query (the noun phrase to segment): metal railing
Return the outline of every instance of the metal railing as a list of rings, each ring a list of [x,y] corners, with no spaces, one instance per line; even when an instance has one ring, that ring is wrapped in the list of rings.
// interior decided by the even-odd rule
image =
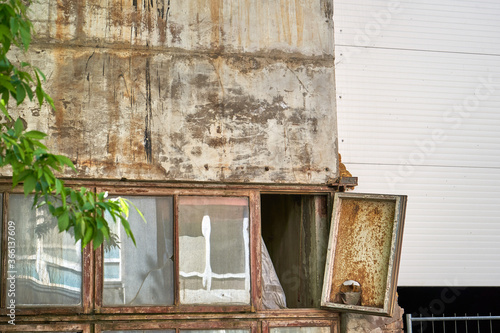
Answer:
[[[457,317],[456,315],[453,317],[414,317],[410,314],[406,314],[407,333],[419,332],[418,333],[430,332],[434,333],[439,332],[460,333],[458,332],[472,333],[479,332],[487,333],[500,332],[500,330],[497,325],[494,332],[494,323],[492,322],[500,320],[500,316],[478,316],[466,316],[468,315]],[[413,327],[414,323],[421,323],[414,332]]]

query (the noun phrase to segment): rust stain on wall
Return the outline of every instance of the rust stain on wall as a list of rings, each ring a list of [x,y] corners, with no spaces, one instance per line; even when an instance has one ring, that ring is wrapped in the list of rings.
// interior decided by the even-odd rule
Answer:
[[[46,124],[50,143],[55,152],[67,154],[79,163],[80,177],[211,181],[309,183],[323,183],[336,176],[336,166],[335,121],[333,89],[324,87],[333,82],[333,59],[322,57],[309,57],[298,52],[289,55],[285,51],[263,52],[256,45],[282,45],[285,40],[295,48],[300,39],[306,44],[309,31],[300,0],[286,0],[256,4],[251,1],[229,2],[222,0],[200,0],[180,3],[167,0],[111,0],[106,2],[67,0],[56,0],[45,4],[56,17],[49,17],[47,33],[33,45],[44,51],[33,55],[50,78],[46,89],[54,98],[57,109]],[[260,32],[271,31],[264,41]],[[280,40],[276,40],[276,29],[281,31]],[[242,51],[248,47],[254,48],[256,52]],[[48,39],[51,33],[58,44]],[[329,148],[320,151],[317,146]]]
[[[68,31],[68,26],[70,23],[70,19],[72,12],[73,3],[68,1],[62,0],[57,0],[56,4],[57,8],[56,29],[56,39],[65,39]]]
[[[212,48],[217,49],[221,48],[222,43],[221,38],[224,32],[221,25],[221,21],[223,21],[223,0],[210,0],[210,14],[212,23],[211,38],[211,44]]]
[[[144,140],[144,144],[147,161],[151,164],[153,162],[152,149],[153,142],[152,141],[152,124],[153,126],[152,117],[153,117],[152,112],[151,79],[151,75],[150,60],[146,59],[145,77],[146,95],[146,112],[145,121]]]
[[[295,0],[295,11],[296,19],[297,39],[297,44],[299,47],[302,46],[303,39],[304,19],[304,14],[302,5],[300,0]]]

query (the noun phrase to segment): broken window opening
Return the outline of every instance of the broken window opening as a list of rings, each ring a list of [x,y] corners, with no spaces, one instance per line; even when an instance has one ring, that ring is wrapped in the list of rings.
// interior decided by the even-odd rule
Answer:
[[[288,308],[320,308],[320,302],[328,241],[329,230],[328,207],[328,195],[300,195],[278,194],[261,194],[261,225],[262,239],[266,246],[280,282],[286,296],[286,303]],[[263,302],[265,307],[267,298],[272,300],[272,293],[263,289]]]

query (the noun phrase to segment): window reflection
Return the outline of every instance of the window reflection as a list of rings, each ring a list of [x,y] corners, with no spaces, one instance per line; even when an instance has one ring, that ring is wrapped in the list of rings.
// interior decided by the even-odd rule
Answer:
[[[15,226],[15,269],[9,266],[9,271],[15,270],[16,277],[16,305],[76,305],[81,304],[82,295],[82,255],[80,242],[75,244],[73,237],[68,232],[59,233],[57,219],[53,218],[46,207],[32,209],[33,201],[33,196],[26,197],[21,194],[10,194],[9,199],[8,221]],[[10,300],[6,294],[7,302]]]
[[[250,284],[248,199],[231,197],[180,197],[179,202],[179,264],[180,286],[180,301],[184,304],[216,304],[220,303],[243,304],[250,304]]]
[[[147,222],[146,224],[134,209],[130,210],[129,222],[133,231],[137,246],[127,237],[123,228],[119,224],[109,221],[112,234],[111,240],[104,243],[104,277],[103,302],[104,306],[117,305],[139,306],[144,305],[172,305],[174,298],[173,263],[173,201],[171,197],[127,197],[143,214]]]
[[[180,332],[185,333],[250,333],[250,330],[246,329],[220,329],[212,330],[206,329],[208,330],[180,330]]]

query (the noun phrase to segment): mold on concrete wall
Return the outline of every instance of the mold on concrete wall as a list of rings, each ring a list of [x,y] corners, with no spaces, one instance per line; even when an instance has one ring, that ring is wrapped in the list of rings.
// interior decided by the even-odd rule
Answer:
[[[333,52],[333,26],[327,1],[310,4],[302,0],[250,1],[199,0],[193,1],[153,0],[111,0],[107,1],[43,0],[31,6],[38,34],[28,58],[48,75],[46,89],[54,99],[57,111],[32,107],[21,110],[20,114],[32,127],[49,133],[48,145],[54,152],[67,154],[75,161],[81,178],[110,178],[119,179],[324,184],[337,178],[337,144]]]

